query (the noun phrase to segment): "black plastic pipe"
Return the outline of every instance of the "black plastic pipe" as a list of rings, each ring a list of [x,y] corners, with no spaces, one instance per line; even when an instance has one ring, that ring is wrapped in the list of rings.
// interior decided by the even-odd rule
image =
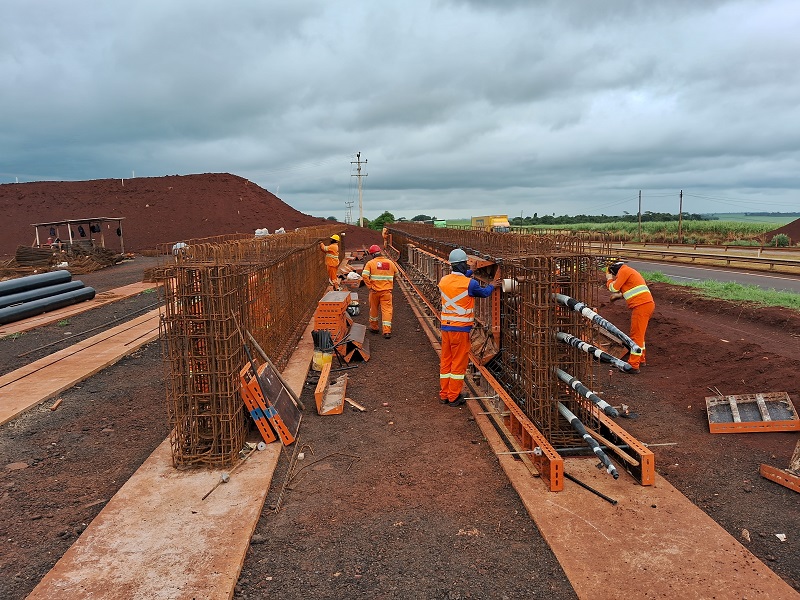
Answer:
[[[80,289],[50,297],[40,299],[13,306],[0,309],[0,324],[6,324],[54,310],[94,298],[95,294],[94,288],[88,287],[84,287]]]
[[[84,283],[79,280],[28,290],[21,292],[0,296],[0,308],[4,308],[10,306],[57,295],[63,293],[80,289],[84,287]]]
[[[69,282],[72,277],[71,272],[64,270],[59,270],[40,274],[32,275],[0,282],[0,296],[16,293],[47,286]]]

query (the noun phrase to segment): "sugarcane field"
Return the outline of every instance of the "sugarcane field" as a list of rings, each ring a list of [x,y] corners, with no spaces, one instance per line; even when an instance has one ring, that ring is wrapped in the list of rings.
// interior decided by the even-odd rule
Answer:
[[[686,287],[650,280],[625,293],[613,285],[630,263],[606,236],[566,230],[505,231],[398,221],[377,230],[308,216],[243,177],[219,174],[0,185],[8,230],[0,245],[0,501],[0,597],[10,599],[95,598],[397,598],[456,599],[800,598],[800,311],[705,297]],[[646,345],[632,333],[631,298],[645,290],[651,301]],[[800,219],[782,230],[800,238]],[[796,285],[799,274],[774,273]],[[789,263],[799,251],[775,260]]]

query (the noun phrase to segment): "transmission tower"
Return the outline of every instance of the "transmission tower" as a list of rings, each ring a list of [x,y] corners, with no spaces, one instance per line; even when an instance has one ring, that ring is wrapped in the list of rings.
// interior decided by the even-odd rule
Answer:
[[[348,225],[352,225],[352,207],[353,201],[351,200],[347,200],[349,201],[345,201],[345,203],[347,207],[346,217],[345,221]]]
[[[358,187],[359,209],[359,227],[363,227],[363,213],[362,190],[362,177],[369,176],[366,173],[362,175],[361,170],[362,161],[360,159],[361,152],[357,152],[356,156],[358,161],[351,161],[351,164],[357,164],[357,173],[354,175],[350,175],[353,176],[358,177]],[[367,164],[367,158],[363,162],[364,166]]]

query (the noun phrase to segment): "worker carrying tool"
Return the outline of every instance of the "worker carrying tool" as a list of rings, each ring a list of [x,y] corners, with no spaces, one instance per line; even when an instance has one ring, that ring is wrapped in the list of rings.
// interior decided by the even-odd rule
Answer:
[[[325,254],[325,263],[329,280],[335,290],[339,289],[338,271],[339,259],[339,248],[340,236],[334,233],[330,238],[330,243],[327,245],[320,241],[320,248]]]
[[[391,338],[393,309],[392,302],[392,294],[394,277],[398,271],[396,265],[390,259],[380,256],[381,250],[379,246],[375,244],[370,247],[368,251],[372,258],[363,268],[362,277],[369,290],[369,328],[371,333],[377,334],[381,330],[385,339]],[[379,327],[379,312],[381,322]]]
[[[471,277],[472,273],[468,266],[468,257],[463,250],[457,248],[450,252],[449,261],[453,272],[442,277],[438,285],[441,295],[442,306],[441,313],[441,332],[442,336],[440,364],[440,402],[452,406],[459,406],[465,403],[462,391],[471,348],[470,332],[474,323],[474,297],[489,297],[500,282],[498,273],[490,285],[483,286]]]
[[[627,361],[632,367],[631,373],[639,373],[639,368],[646,364],[645,345],[645,335],[648,324],[655,308],[655,303],[651,292],[647,286],[645,280],[639,272],[621,261],[616,261],[607,266],[606,273],[606,286],[611,293],[611,300],[625,299],[628,307],[631,311],[631,325],[629,335],[639,348],[638,352],[631,351]]]

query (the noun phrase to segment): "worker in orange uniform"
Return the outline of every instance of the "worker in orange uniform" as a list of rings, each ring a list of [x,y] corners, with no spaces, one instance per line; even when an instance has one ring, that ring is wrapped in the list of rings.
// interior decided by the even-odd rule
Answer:
[[[438,285],[441,295],[442,306],[441,313],[441,332],[442,336],[440,364],[440,402],[452,406],[459,406],[465,403],[462,391],[471,348],[470,332],[474,323],[474,297],[489,297],[500,282],[497,278],[490,284],[484,287],[476,280],[471,277],[472,273],[468,266],[466,253],[461,249],[456,249],[450,252],[449,259],[452,272],[441,279]]]
[[[389,234],[387,225],[389,224],[387,223],[383,225],[382,231],[383,245],[385,249],[388,245],[388,240]]]
[[[362,272],[362,277],[369,290],[369,305],[370,309],[369,322],[370,332],[378,334],[382,329],[383,336],[387,339],[391,337],[393,309],[392,302],[392,294],[394,278],[398,270],[393,261],[380,256],[381,248],[377,245],[372,245],[368,251],[373,258],[365,266]],[[379,327],[379,312],[381,322]]]
[[[325,254],[325,263],[329,279],[331,284],[335,290],[339,289],[338,271],[339,259],[339,248],[340,236],[336,234],[333,234],[330,239],[330,243],[327,245],[320,241],[320,248]]]
[[[627,362],[634,368],[631,372],[638,373],[641,366],[645,365],[645,335],[648,324],[655,308],[655,303],[652,295],[644,279],[640,273],[623,262],[617,261],[608,266],[606,273],[606,285],[611,294],[612,301],[624,298],[631,311],[631,324],[629,336],[640,348],[638,352],[631,351]]]

